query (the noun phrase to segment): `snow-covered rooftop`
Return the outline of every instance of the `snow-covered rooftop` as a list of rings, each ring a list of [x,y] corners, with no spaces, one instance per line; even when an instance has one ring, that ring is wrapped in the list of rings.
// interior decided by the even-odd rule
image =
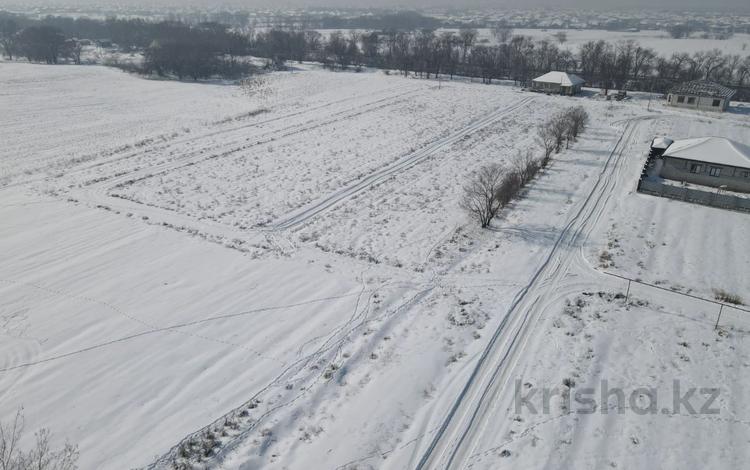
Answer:
[[[719,84],[706,80],[697,80],[678,84],[671,88],[669,92],[672,94],[680,94],[700,96],[717,97],[731,98],[735,93],[735,91]]]
[[[674,143],[675,142],[671,139],[664,137],[657,137],[653,139],[651,146],[652,148],[661,149],[667,149],[670,145]]]
[[[533,80],[535,82],[559,84],[565,86],[581,85],[585,83],[585,80],[576,75],[558,71],[551,71]]]
[[[750,168],[750,146],[720,137],[704,137],[699,138],[680,140],[676,141],[670,145],[664,155],[664,157],[671,157],[737,167]]]

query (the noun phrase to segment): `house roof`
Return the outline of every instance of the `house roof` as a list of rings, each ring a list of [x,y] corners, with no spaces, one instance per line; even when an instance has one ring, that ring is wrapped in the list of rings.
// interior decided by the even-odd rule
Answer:
[[[692,95],[697,96],[724,98],[731,98],[735,93],[735,91],[729,88],[707,80],[696,80],[679,84],[678,84],[671,88],[669,93],[674,94]]]
[[[718,137],[705,137],[701,138],[678,140],[669,146],[663,156],[723,165],[745,168],[750,168],[750,146],[724,138]]]
[[[551,71],[535,79],[532,81],[537,82],[559,84],[565,86],[581,85],[585,83],[585,80],[576,75],[558,71]]]

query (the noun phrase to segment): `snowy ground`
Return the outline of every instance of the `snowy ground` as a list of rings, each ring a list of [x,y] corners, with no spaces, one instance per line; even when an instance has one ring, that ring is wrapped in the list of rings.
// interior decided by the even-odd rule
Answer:
[[[346,468],[477,467],[569,468],[642,467],[667,458],[681,468],[737,468],[747,457],[750,413],[740,391],[748,381],[744,316],[727,310],[722,334],[713,331],[714,306],[664,291],[634,288],[632,307],[611,296],[625,289],[624,282],[601,273],[605,270],[709,298],[717,288],[747,296],[750,255],[746,250],[749,216],[633,193],[652,136],[721,135],[748,143],[748,117],[743,114],[708,115],[669,110],[639,98],[621,103],[523,93],[513,87],[424,81],[373,73],[332,73],[312,69],[274,75],[268,95],[249,99],[234,86],[148,81],[100,67],[48,67],[6,63],[0,69],[2,124],[0,215],[0,420],[24,405],[29,428],[44,426],[80,445],[82,469],[166,466],[180,440],[212,423],[222,445],[208,463],[219,468]],[[572,377],[577,384],[597,384],[604,378],[624,387],[654,386],[666,390],[673,378],[702,386],[724,386],[719,416],[686,431],[682,417],[616,415],[586,419],[554,409],[556,418],[508,413],[516,377],[542,387]],[[485,232],[475,228],[456,205],[469,172],[488,162],[506,163],[534,142],[534,126],[556,109],[582,103],[593,117],[590,127]]]

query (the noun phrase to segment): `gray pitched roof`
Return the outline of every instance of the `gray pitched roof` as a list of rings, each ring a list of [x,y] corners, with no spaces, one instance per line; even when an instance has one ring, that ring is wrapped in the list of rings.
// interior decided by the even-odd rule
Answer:
[[[676,141],[669,146],[663,156],[703,162],[732,166],[742,168],[750,168],[750,146],[724,138],[718,137],[705,137],[701,138],[695,138]]]
[[[707,80],[696,80],[679,84],[670,89],[669,93],[676,94],[699,96],[722,98],[731,98],[735,93],[735,91],[729,88]]]

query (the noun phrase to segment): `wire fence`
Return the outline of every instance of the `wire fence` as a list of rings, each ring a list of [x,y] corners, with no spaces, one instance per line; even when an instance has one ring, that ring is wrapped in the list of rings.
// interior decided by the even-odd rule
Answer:
[[[642,286],[648,289],[654,289],[687,299],[694,304],[703,307],[691,311],[691,316],[695,319],[713,323],[714,329],[725,328],[750,332],[750,309],[743,305],[707,298],[651,283],[608,272],[602,270],[603,274],[619,279],[627,283],[626,294],[626,304],[633,292],[633,287]]]

